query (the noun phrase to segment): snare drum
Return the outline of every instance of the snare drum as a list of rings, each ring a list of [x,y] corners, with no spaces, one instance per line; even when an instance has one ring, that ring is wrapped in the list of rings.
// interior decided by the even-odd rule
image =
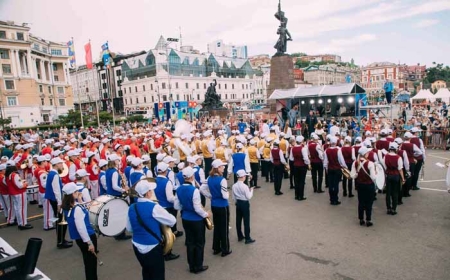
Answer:
[[[31,185],[27,186],[27,191],[26,189],[27,194],[34,194],[38,193],[38,186],[37,184],[35,185]]]
[[[93,200],[89,207],[89,218],[90,222],[93,226],[96,231],[106,236],[115,236],[119,235],[124,231],[126,227],[129,204],[125,200],[108,195],[102,195]]]
[[[378,164],[375,164],[377,175],[376,174],[376,179],[375,183],[376,187],[380,190],[383,190],[385,186],[385,173],[384,169],[381,164],[377,163]]]

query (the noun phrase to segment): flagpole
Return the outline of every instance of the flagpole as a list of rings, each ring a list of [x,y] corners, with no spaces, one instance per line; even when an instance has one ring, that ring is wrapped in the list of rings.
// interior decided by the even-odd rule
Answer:
[[[75,58],[75,64],[74,62],[75,70],[75,77],[76,87],[78,88],[77,93],[78,100],[79,102],[79,106],[81,122],[81,126],[84,127],[84,124],[82,110],[81,101],[78,84],[78,70],[76,60]],[[72,44],[74,51],[75,49],[75,47],[73,37],[72,38]]]
[[[95,99],[94,101],[95,101],[96,112],[97,116],[97,125],[99,129],[100,126],[99,114],[98,101],[100,100]],[[91,63],[93,63],[92,58],[92,50],[91,41],[89,38],[89,43],[91,59]],[[95,80],[94,71],[92,71],[92,76],[94,82]],[[97,94],[97,98],[99,99],[100,98]]]

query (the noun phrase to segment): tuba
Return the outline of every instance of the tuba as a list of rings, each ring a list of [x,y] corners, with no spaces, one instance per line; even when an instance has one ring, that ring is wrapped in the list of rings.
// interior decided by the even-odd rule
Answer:
[[[347,168],[341,168],[342,174],[349,180],[351,180],[352,179],[350,173],[349,169]]]

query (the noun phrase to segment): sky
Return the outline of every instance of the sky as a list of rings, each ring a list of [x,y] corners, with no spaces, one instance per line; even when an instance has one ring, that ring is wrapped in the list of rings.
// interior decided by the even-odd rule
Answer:
[[[11,20],[17,23],[30,23],[31,33],[36,36],[56,42],[68,42],[73,36],[78,65],[84,64],[84,44],[91,40],[93,50],[94,60],[98,59],[102,44],[108,40],[111,51],[123,53],[153,49],[161,34],[165,37],[179,37],[181,30],[183,45],[191,45],[202,52],[207,52],[207,43],[220,39],[226,43],[248,46],[249,55],[266,54],[272,55],[276,52],[273,47],[277,39],[276,33],[278,22],[274,15],[278,8],[278,0],[167,0],[163,1],[137,0],[120,1],[102,0],[0,0],[0,20]],[[419,63],[431,66],[433,62],[450,65],[450,0],[314,0],[282,0],[281,6],[288,20],[288,29],[294,40],[288,43],[288,53],[303,52],[311,55],[329,53],[341,55],[343,61],[349,61],[353,58],[358,65],[366,65],[373,62],[386,61],[411,65]],[[176,48],[178,44],[172,43],[170,46]]]

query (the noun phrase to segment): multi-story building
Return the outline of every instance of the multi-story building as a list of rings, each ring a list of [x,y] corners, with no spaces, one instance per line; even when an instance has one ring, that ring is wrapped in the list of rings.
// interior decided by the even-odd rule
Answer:
[[[427,66],[418,64],[416,65],[411,66],[403,65],[399,66],[399,89],[404,89],[412,92],[415,88],[417,90],[416,86],[418,82],[421,82],[426,75],[426,67]]]
[[[34,126],[40,123],[49,123],[55,121],[59,115],[67,113],[69,109],[73,108],[73,95],[69,80],[67,45],[53,42],[31,35],[30,29],[26,24],[18,25],[10,21],[0,21],[0,110],[2,118],[11,118],[11,127],[19,127]]]
[[[153,114],[158,103],[163,104],[166,111],[170,110],[172,115],[180,111],[185,111],[189,101],[194,101],[200,104],[204,101],[206,92],[214,79],[217,81],[216,92],[220,95],[222,102],[230,104],[239,104],[245,101],[259,100],[262,104],[265,83],[262,77],[256,75],[247,59],[224,57],[208,53],[202,54],[179,51],[158,43],[155,48],[143,54],[125,59],[122,64],[122,72],[123,80],[122,85],[125,111],[129,114],[135,112],[149,111]]]
[[[438,80],[436,81],[431,84],[431,88],[433,92],[437,92],[438,90],[442,88],[446,88],[447,87],[447,83],[445,81],[441,80]]]
[[[360,69],[358,67],[344,66],[337,64],[329,64],[325,65],[315,65],[309,66],[303,69],[304,75],[303,73],[305,83],[311,84],[315,86],[323,85],[338,84],[349,82],[348,77],[350,77],[350,81],[354,83],[360,83],[361,79],[360,73]]]
[[[260,54],[262,55],[258,55],[249,57],[249,61],[253,69],[260,69],[266,65],[269,65],[269,67],[271,63],[271,59],[269,55],[267,54]]]
[[[324,54],[322,55],[309,55],[297,57],[293,57],[293,60],[294,64],[299,60],[305,62],[325,62],[336,63],[341,62],[341,56],[332,54]]]
[[[219,40],[212,42],[207,45],[208,49],[208,53],[223,57],[239,58],[246,59],[248,58],[247,46],[239,46],[231,44],[225,44],[222,40]]]
[[[79,109],[80,104],[83,112],[88,112],[92,113],[96,110],[95,106],[102,106],[99,104],[100,98],[99,90],[100,83],[99,76],[96,68],[88,69],[86,65],[83,65],[70,70],[70,78],[74,95],[74,103],[75,109]]]
[[[361,68],[361,75],[362,79],[361,84],[368,94],[373,94],[384,93],[383,87],[387,79],[394,83],[394,88],[398,90],[400,85],[403,81],[400,74],[400,66],[394,63],[386,62],[375,62]]]

